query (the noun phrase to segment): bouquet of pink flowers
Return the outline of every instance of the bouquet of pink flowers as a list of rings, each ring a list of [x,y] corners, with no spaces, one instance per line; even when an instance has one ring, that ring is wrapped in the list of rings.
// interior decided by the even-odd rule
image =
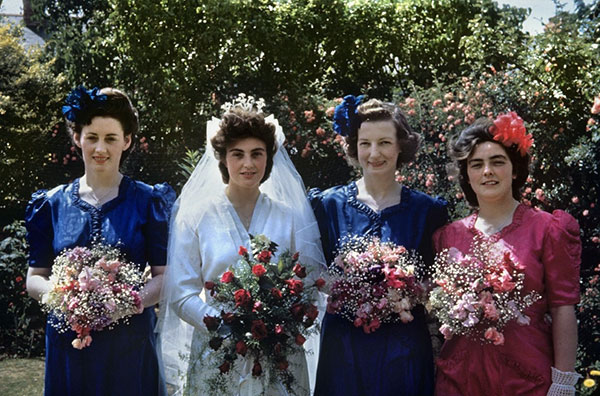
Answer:
[[[125,320],[130,316],[143,310],[139,290],[143,283],[143,276],[134,264],[124,261],[118,249],[96,243],[92,248],[80,247],[65,250],[55,258],[50,279],[53,288],[43,296],[42,303],[45,309],[55,317],[50,320],[52,324],[60,333],[70,329],[76,332],[77,336],[72,342],[73,348],[80,349],[89,346],[92,341],[90,331],[99,331],[112,326],[119,320]]]
[[[510,251],[500,243],[492,243],[476,237],[473,242],[469,254],[464,254],[455,248],[445,249],[437,255],[433,269],[433,281],[437,286],[431,291],[427,307],[438,319],[441,323],[440,331],[447,340],[454,335],[465,335],[478,338],[482,341],[500,345],[504,344],[503,328],[509,321],[516,320],[519,325],[528,325],[530,319],[522,312],[540,298],[539,294],[532,292],[528,294],[523,294],[523,285],[524,279],[523,266],[518,263]]]
[[[331,277],[331,289],[327,307],[328,313],[337,313],[353,322],[355,327],[361,327],[365,333],[371,333],[378,329],[382,323],[402,321],[404,323],[414,320],[410,310],[423,301],[424,288],[417,275],[417,270],[423,266],[422,261],[418,255],[410,252],[402,246],[398,246],[390,242],[382,242],[377,238],[368,238],[355,236],[347,239],[343,244],[329,270]]]
[[[251,236],[251,253],[244,247],[240,245],[238,265],[225,272],[219,280],[206,282],[205,287],[215,301],[214,305],[222,310],[219,316],[205,315],[204,322],[211,335],[209,345],[214,351],[213,358],[220,363],[218,376],[227,376],[239,356],[253,360],[252,375],[259,378],[263,373],[263,367],[270,369],[272,373],[277,373],[271,379],[278,378],[291,391],[295,379],[289,370],[287,356],[299,352],[304,353],[302,346],[309,335],[319,331],[314,324],[319,312],[313,302],[313,293],[324,285],[325,281],[319,277],[310,287],[305,284],[307,273],[306,267],[299,262],[299,253],[292,254],[288,251],[281,254],[277,262],[271,261],[278,246],[263,235]],[[216,378],[210,382],[214,387],[223,382],[223,378]]]

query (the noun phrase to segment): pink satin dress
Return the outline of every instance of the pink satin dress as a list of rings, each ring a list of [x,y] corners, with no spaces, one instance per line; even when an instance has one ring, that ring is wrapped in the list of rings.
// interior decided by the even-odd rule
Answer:
[[[497,233],[486,237],[493,242],[502,241],[525,267],[524,294],[536,290],[542,297],[524,311],[531,319],[530,325],[522,326],[513,321],[504,328],[505,344],[500,346],[488,344],[463,336],[456,336],[445,342],[437,361],[436,396],[470,396],[474,395],[497,396],[545,396],[551,382],[551,367],[553,363],[553,349],[551,323],[547,314],[551,307],[577,304],[579,300],[579,272],[581,253],[580,233],[577,221],[564,211],[556,210],[552,214],[521,204],[516,209],[512,223]],[[467,253],[475,235],[484,236],[474,227],[478,212],[439,229],[434,235],[434,247],[438,252],[445,248],[454,247]]]

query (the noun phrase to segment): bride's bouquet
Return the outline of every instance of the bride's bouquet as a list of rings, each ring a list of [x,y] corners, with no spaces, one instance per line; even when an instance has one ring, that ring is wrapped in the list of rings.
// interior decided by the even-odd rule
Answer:
[[[205,287],[214,300],[214,306],[220,309],[220,316],[205,315],[204,322],[210,334],[209,346],[213,349],[213,357],[218,363],[219,374],[209,381],[212,389],[218,394],[219,384],[226,384],[234,368],[235,362],[240,356],[252,362],[252,376],[261,378],[266,368],[277,375],[268,377],[272,380],[278,378],[291,392],[295,380],[290,370],[287,357],[296,353],[305,353],[302,346],[309,335],[319,330],[314,325],[318,312],[313,300],[314,291],[324,286],[325,281],[320,278],[310,285],[305,284],[307,270],[299,261],[299,253],[283,252],[276,262],[272,261],[278,246],[263,235],[251,236],[251,251],[240,245],[238,264],[223,274],[219,280],[205,282]]]
[[[417,270],[423,267],[422,261],[417,254],[391,242],[382,242],[377,238],[354,236],[345,240],[329,270],[331,278],[331,291],[328,299],[327,312],[341,315],[352,322],[357,327],[361,327],[366,334],[376,331],[382,323],[399,322],[407,323],[414,320],[410,310],[423,301],[425,289],[418,276]]]
[[[96,244],[90,248],[80,247],[64,250],[54,261],[50,278],[52,289],[42,297],[42,304],[45,310],[52,314],[51,323],[59,332],[65,332],[70,329],[76,332],[77,336],[72,342],[72,346],[77,349],[85,348],[92,342],[91,331],[98,331],[111,327],[119,321],[125,321],[132,315],[138,313],[143,309],[139,291],[143,283],[143,276],[134,264],[125,261],[117,248]]]
[[[446,340],[455,335],[466,335],[494,345],[504,345],[504,337],[502,330],[509,321],[514,320],[521,325],[528,325],[531,319],[522,312],[541,297],[535,292],[524,294],[523,289],[524,277],[523,266],[517,262],[509,250],[500,243],[495,244],[477,237],[473,242],[469,254],[464,254],[456,248],[445,249],[437,255],[433,268],[433,281],[437,285],[430,294],[428,307],[441,323],[440,331]]]

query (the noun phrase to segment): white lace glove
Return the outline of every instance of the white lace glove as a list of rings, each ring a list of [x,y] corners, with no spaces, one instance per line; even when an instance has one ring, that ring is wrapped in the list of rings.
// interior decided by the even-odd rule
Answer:
[[[575,372],[564,372],[557,369],[551,366],[552,376],[552,383],[547,393],[547,396],[574,396],[576,391],[575,385],[582,376]]]

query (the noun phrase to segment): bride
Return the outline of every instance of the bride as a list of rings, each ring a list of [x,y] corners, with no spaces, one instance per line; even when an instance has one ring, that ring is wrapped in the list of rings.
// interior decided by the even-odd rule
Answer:
[[[168,263],[159,328],[163,361],[168,382],[176,386],[178,394],[206,395],[214,392],[209,380],[218,370],[219,363],[211,360],[208,331],[203,321],[205,315],[219,316],[209,296],[201,295],[205,281],[218,279],[231,266],[237,263],[239,246],[250,248],[250,235],[264,234],[279,246],[278,252],[299,251],[302,262],[317,275],[324,264],[317,224],[306,199],[302,181],[282,146],[284,136],[277,122],[272,116],[265,119],[261,112],[233,106],[220,120],[214,119],[207,124],[207,150],[183,190],[173,210],[169,246]],[[234,382],[227,384],[229,395],[290,395],[283,385],[271,380],[275,373],[265,373],[262,380],[252,375],[252,362],[241,358],[236,360],[233,371],[239,375]],[[315,371],[318,342],[318,335],[304,345],[313,351],[288,357],[290,368],[297,382],[292,394],[309,395],[309,371]]]

